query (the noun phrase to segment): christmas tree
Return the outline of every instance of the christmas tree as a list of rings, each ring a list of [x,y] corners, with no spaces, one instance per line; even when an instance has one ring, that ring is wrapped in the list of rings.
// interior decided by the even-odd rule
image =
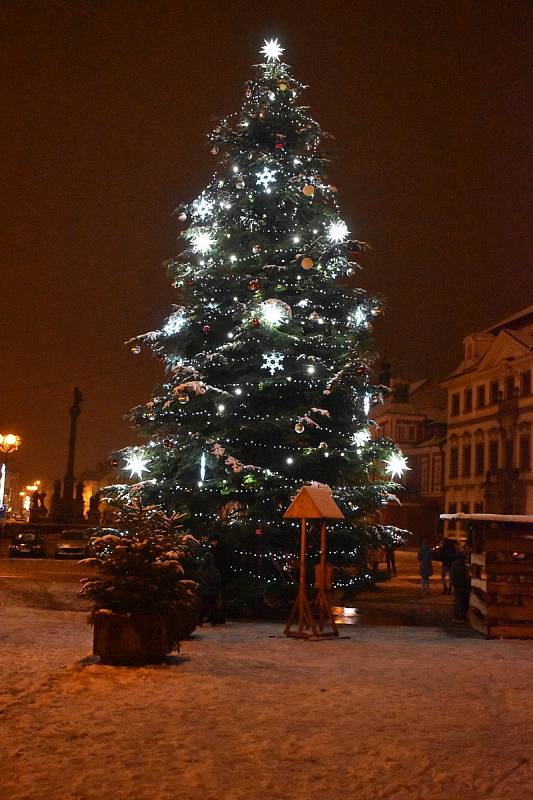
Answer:
[[[148,403],[132,410],[132,418],[147,441],[120,453],[121,465],[140,481],[133,488],[146,502],[189,514],[189,527],[194,536],[223,530],[234,552],[234,572],[252,575],[263,584],[287,580],[287,565],[296,549],[298,524],[282,521],[282,514],[303,482],[327,483],[347,519],[332,528],[330,560],[341,564],[353,560],[360,545],[384,534],[378,527],[365,525],[365,518],[390,498],[391,480],[402,472],[406,461],[390,441],[372,436],[367,415],[370,404],[380,399],[382,387],[372,385],[371,323],[380,310],[380,301],[350,284],[367,245],[352,237],[339,211],[336,187],[327,181],[327,136],[298,100],[305,87],[292,77],[291,68],[280,60],[283,49],[275,39],[266,42],[254,78],[246,83],[242,111],[222,120],[210,136],[211,153],[219,158],[217,170],[201,194],[191,203],[177,208],[185,249],[165,266],[180,299],[160,328],[130,341],[134,353],[147,345],[165,365],[165,380]]]

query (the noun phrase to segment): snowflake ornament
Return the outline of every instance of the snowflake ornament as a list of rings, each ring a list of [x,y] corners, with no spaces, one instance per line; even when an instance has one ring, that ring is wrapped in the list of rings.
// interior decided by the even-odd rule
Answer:
[[[282,48],[279,43],[277,38],[273,38],[269,40],[264,39],[264,46],[260,50],[261,54],[266,57],[267,62],[276,62],[280,60],[280,55],[284,52],[285,48]]]
[[[210,201],[202,194],[193,204],[193,211],[196,216],[203,220],[213,213],[214,202]]]
[[[275,375],[274,374],[276,370],[283,371],[283,366],[284,354],[277,352],[273,352],[268,354],[263,354],[263,362],[262,369],[269,370],[271,375]]]
[[[256,180],[257,184],[262,186],[265,191],[270,191],[270,184],[275,182],[275,176],[278,172],[265,166],[261,172],[256,173]]]

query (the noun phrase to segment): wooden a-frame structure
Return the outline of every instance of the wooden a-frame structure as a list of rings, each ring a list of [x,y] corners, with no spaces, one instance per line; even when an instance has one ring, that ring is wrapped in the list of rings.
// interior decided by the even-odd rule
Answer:
[[[338,631],[332,614],[326,589],[326,530],[325,519],[344,519],[344,515],[333,499],[330,488],[326,486],[305,485],[301,488],[284,514],[285,519],[297,518],[301,519],[299,590],[284,631],[285,635],[296,638],[315,639],[338,636]],[[307,542],[307,519],[321,520],[320,533],[320,563],[318,573],[318,590],[315,602],[315,615],[310,605],[306,590],[306,572],[305,561]],[[298,630],[291,630],[292,625],[298,620]],[[324,629],[329,625],[329,630]]]

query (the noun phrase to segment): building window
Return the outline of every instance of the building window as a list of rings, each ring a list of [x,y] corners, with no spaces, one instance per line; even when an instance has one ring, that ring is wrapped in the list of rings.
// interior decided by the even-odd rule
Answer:
[[[511,438],[506,438],[504,444],[504,467],[507,469],[512,469],[514,465],[514,440]]]
[[[515,457],[514,453],[515,447],[515,442],[513,438],[509,437],[504,440],[504,449],[503,453],[504,461],[504,467],[507,469],[513,469],[515,462]]]
[[[531,439],[529,434],[525,434],[520,436],[519,441],[519,466],[520,470],[529,470],[531,467]]]
[[[396,424],[396,437],[398,441],[411,442],[415,442],[417,438],[416,432],[417,434],[416,424],[412,422],[408,421],[398,421]]]
[[[485,465],[485,447],[484,442],[477,442],[475,445],[475,475],[480,476],[484,475]]]
[[[494,381],[490,383],[490,404],[497,404],[499,399],[499,386],[498,381]]]
[[[449,478],[458,478],[459,454],[459,448],[455,446],[450,448],[450,465]]]
[[[423,456],[420,460],[420,489],[423,493],[429,491],[429,457]]]
[[[512,399],[514,395],[514,377],[510,376],[511,377],[506,378],[506,399]]]
[[[499,456],[498,447],[498,440],[494,440],[489,442],[489,470],[495,472],[498,468],[498,454]]]
[[[460,393],[454,393],[451,397],[451,411],[450,409],[451,416],[455,416],[459,415],[460,411]]]
[[[469,444],[463,446],[463,452],[462,475],[466,477],[470,476],[471,472],[471,445]]]
[[[465,390],[464,395],[464,412],[467,413],[472,411],[472,388]]]
[[[486,400],[485,393],[485,386],[483,385],[477,387],[477,408],[480,409],[484,407],[485,405]]]
[[[483,513],[483,502],[475,502],[474,505],[474,513]]]
[[[441,479],[442,459],[440,454],[438,454],[433,457],[432,484],[433,491],[438,492],[441,490]]]
[[[451,501],[448,505],[448,513],[451,514],[456,514],[457,512],[457,503],[453,502],[452,504]],[[456,526],[456,522],[455,520],[451,520],[448,524],[448,529],[451,530],[455,530]]]
[[[521,373],[521,396],[525,397],[531,395],[531,369]]]

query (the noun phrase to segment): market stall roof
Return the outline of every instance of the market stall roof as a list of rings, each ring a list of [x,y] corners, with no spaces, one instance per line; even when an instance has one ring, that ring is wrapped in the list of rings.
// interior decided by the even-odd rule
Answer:
[[[482,513],[472,514],[468,514],[459,512],[454,514],[441,514],[440,518],[444,520],[463,520],[478,521],[501,522],[533,524],[533,515],[517,515],[495,514],[486,514]]]
[[[330,488],[326,486],[303,486],[296,495],[291,504],[284,514],[284,518],[327,519],[344,519],[344,515],[333,499]]]

